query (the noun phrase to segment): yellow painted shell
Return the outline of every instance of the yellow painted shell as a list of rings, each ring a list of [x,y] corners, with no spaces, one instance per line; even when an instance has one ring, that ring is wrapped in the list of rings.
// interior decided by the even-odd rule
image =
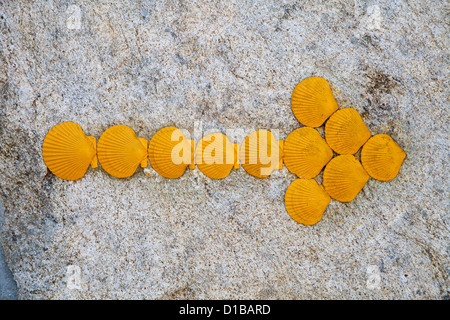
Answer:
[[[42,152],[44,161],[51,172],[56,176],[65,180],[76,180],[82,178],[90,165],[94,168],[97,168],[96,143],[96,137],[86,136],[80,125],[72,122],[64,122],[53,127],[47,134],[44,139]]]
[[[240,158],[240,163],[247,173],[259,178],[265,178],[269,176],[274,169],[279,169],[282,164],[283,144],[276,140],[274,135],[269,130],[258,130],[248,135],[241,145],[239,154]]]
[[[150,141],[148,149],[149,160],[153,169],[162,176],[168,178],[177,178],[183,175],[188,165],[189,165],[191,169],[195,167],[194,160],[194,141],[192,140],[186,139],[182,131],[176,127],[170,126],[169,127],[165,127],[156,132]]]
[[[369,139],[362,148],[361,155],[361,161],[363,166],[367,172],[372,178],[383,181],[389,181],[396,177],[405,158],[406,154],[398,144],[389,136],[385,134],[378,134]]]
[[[140,164],[143,167],[147,167],[147,139],[137,137],[134,131],[129,127],[125,125],[116,125],[105,130],[99,139],[97,147],[98,157],[100,163],[103,169],[111,175],[120,178],[124,178],[132,176]]]
[[[328,120],[325,126],[325,138],[330,147],[338,154],[355,154],[367,140],[371,137],[371,133],[356,110],[352,108],[345,108],[347,109],[342,109],[333,114]]]
[[[332,198],[342,202],[348,202],[354,199],[356,196],[362,189],[369,179],[369,176],[359,161],[352,155],[341,155],[332,159],[324,169],[323,178],[323,185],[326,191]]]
[[[285,206],[287,211],[292,218],[299,223],[306,225],[312,225],[320,221],[324,212],[331,200],[329,195],[325,192],[324,188],[313,179],[295,179],[289,186],[286,191],[285,198]]]
[[[291,99],[291,105],[294,115],[300,123],[306,126],[313,127],[320,127],[338,108],[338,106],[328,82],[323,77],[309,77],[300,82],[294,89]]]
[[[308,127],[304,127],[295,130],[288,135],[284,142],[284,162],[288,170],[296,175],[300,178],[309,179],[313,178],[318,175],[324,166],[330,161],[333,156],[332,150],[321,136],[317,130]]]
[[[238,153],[238,145],[230,142],[226,135],[219,133],[213,133],[205,136],[198,142],[195,153],[195,162],[200,171],[208,177],[215,179],[223,179],[229,174],[232,168],[239,168]]]

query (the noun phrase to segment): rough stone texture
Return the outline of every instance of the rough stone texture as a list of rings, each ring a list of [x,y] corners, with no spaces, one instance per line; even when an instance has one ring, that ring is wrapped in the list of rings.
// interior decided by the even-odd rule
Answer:
[[[6,213],[1,240],[7,260],[17,282],[19,299],[126,298],[165,299],[183,298],[328,299],[449,299],[448,112],[448,33],[444,1],[277,1],[273,0],[216,2],[166,1],[119,1],[94,3],[90,1],[1,1],[0,100],[0,193]],[[261,181],[239,169],[220,182],[205,178],[200,171],[187,171],[180,179],[168,180],[154,173],[148,178],[140,168],[132,178],[120,180],[99,169],[91,169],[77,182],[59,180],[47,170],[41,155],[43,137],[52,126],[64,121],[78,122],[87,134],[99,137],[104,130],[117,123],[131,126],[141,137],[150,138],[161,127],[172,125],[192,131],[195,125],[206,130],[276,128],[282,140],[299,125],[290,109],[290,94],[297,83],[312,74],[328,78],[341,108],[353,107],[360,112],[372,133],[389,133],[404,149],[408,155],[397,178],[387,183],[371,179],[354,201],[346,204],[332,201],[320,222],[312,227],[295,223],[285,211],[283,200],[285,189],[296,178],[284,169]]]
[[[0,300],[17,300],[17,286],[14,280],[13,276],[6,263],[3,252],[3,248],[0,244]],[[1,232],[4,219],[4,208],[0,199],[0,230]]]

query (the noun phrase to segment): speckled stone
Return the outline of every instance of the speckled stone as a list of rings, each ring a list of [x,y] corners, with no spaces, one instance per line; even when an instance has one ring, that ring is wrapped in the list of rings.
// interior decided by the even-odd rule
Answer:
[[[16,279],[19,299],[166,299],[185,298],[208,299],[449,299],[449,295],[448,114],[448,42],[444,2],[402,1],[237,1],[117,1],[111,2],[73,1],[30,2],[17,0],[0,2],[0,183],[5,219],[1,239],[5,257]],[[195,127],[208,131],[267,129],[278,130],[281,139],[300,126],[290,110],[290,96],[296,84],[313,74],[329,80],[340,108],[352,107],[359,111],[371,132],[390,134],[408,154],[397,178],[386,183],[371,179],[353,202],[343,204],[333,200],[319,223],[311,227],[298,224],[289,217],[282,202],[286,188],[296,177],[285,168],[262,180],[252,177],[240,168],[221,181],[210,180],[197,170],[186,172],[180,179],[168,180],[153,172],[146,176],[141,167],[130,179],[116,179],[100,169],[90,169],[82,179],[74,182],[59,180],[48,171],[42,159],[42,141],[49,128],[65,120],[79,123],[87,134],[98,138],[106,128],[120,123],[132,127],[140,137],[149,138],[163,126],[173,125],[193,132]]]

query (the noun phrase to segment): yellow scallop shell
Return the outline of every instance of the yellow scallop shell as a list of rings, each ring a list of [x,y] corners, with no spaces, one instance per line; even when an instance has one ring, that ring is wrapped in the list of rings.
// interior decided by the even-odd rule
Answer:
[[[304,127],[295,130],[288,135],[284,142],[284,162],[288,170],[296,175],[300,178],[309,179],[313,178],[319,174],[324,166],[330,161],[333,156],[332,150],[321,136],[317,130],[308,127]]]
[[[369,176],[359,161],[352,155],[341,155],[332,159],[327,165],[324,170],[323,177],[323,185],[328,194],[333,198],[341,202],[348,202],[354,199],[356,196],[362,189],[369,179]]]
[[[355,154],[367,140],[371,137],[371,133],[356,110],[352,108],[345,108],[347,109],[342,109],[333,114],[327,122],[325,126],[325,138],[330,147],[338,154]]]
[[[294,115],[300,123],[306,126],[313,127],[320,127],[326,120],[329,117],[338,109],[338,106],[328,82],[323,77],[309,77],[300,82],[294,89],[291,99],[291,105]]]
[[[189,165],[192,170],[195,166],[194,161],[194,141],[192,140],[186,139],[182,131],[176,127],[171,126],[165,127],[156,132],[150,141],[148,149],[149,159],[151,165],[155,171],[164,177],[173,179],[182,176],[188,165]]]
[[[238,168],[239,167],[238,154],[238,145],[230,142],[226,135],[219,133],[213,133],[205,136],[198,142],[195,153],[195,162],[200,171],[208,177],[215,179],[223,179],[228,175],[233,167]]]
[[[96,137],[86,136],[80,125],[72,122],[64,122],[53,127],[44,138],[42,150],[44,161],[51,172],[56,176],[65,180],[76,180],[83,177],[90,164],[93,168],[97,168],[96,143]]]
[[[239,158],[242,166],[245,170],[249,174],[259,178],[265,178],[269,176],[274,169],[280,168],[282,165],[282,143],[279,143],[271,132],[267,130],[258,130],[248,135],[241,145],[240,149]]]
[[[320,221],[324,212],[331,200],[329,195],[327,194],[322,186],[318,185],[314,179],[295,179],[289,186],[286,191],[285,198],[285,206],[287,211],[292,218],[299,223],[306,225],[312,225]]]
[[[406,158],[406,154],[398,144],[389,136],[385,134],[378,134],[369,139],[362,148],[361,155],[361,161],[363,166],[367,172],[372,178],[383,181],[389,181],[396,177],[405,158]]]
[[[99,161],[103,169],[111,175],[120,178],[127,178],[134,174],[138,166],[147,167],[147,139],[137,137],[134,131],[126,125],[116,125],[105,130],[99,139],[97,149]]]

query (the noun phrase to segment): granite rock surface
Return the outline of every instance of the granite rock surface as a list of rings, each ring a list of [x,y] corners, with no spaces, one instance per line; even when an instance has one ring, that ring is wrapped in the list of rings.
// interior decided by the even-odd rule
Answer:
[[[440,1],[216,1],[47,1],[0,1],[0,196],[5,210],[1,242],[7,262],[17,283],[19,299],[335,299],[449,299],[449,280],[448,107],[448,30],[445,3]],[[239,130],[244,135],[254,129],[272,129],[283,139],[299,125],[290,108],[291,91],[304,78],[316,75],[329,80],[340,108],[352,107],[359,111],[372,134],[389,133],[408,154],[398,176],[388,183],[371,179],[352,203],[331,202],[321,221],[313,226],[302,226],[290,218],[284,207],[284,192],[295,177],[284,168],[265,179],[254,178],[241,169],[235,170],[224,180],[210,180],[197,170],[187,171],[180,179],[168,180],[153,172],[147,177],[141,168],[129,179],[115,179],[99,168],[89,170],[83,178],[75,182],[61,180],[48,171],[42,158],[42,142],[49,129],[60,122],[73,121],[81,125],[86,133],[98,138],[110,125],[126,124],[147,140],[160,128],[171,125],[190,131],[197,139],[211,131]]]

